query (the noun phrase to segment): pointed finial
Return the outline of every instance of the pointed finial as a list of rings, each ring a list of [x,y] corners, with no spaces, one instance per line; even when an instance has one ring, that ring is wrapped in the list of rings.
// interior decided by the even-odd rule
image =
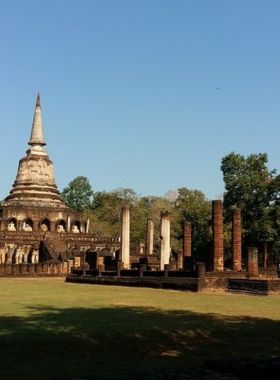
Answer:
[[[36,108],[41,108],[40,97],[40,92],[38,92],[36,104]]]
[[[35,111],[33,121],[31,133],[30,140],[27,144],[31,145],[31,149],[29,151],[30,153],[37,154],[45,154],[45,150],[42,149],[42,146],[46,145],[45,141],[44,140],[43,129],[41,111],[40,93],[38,92]]]

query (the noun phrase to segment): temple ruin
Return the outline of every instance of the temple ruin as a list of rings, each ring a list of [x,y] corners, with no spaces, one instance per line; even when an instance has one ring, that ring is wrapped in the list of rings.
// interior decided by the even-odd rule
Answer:
[[[73,267],[80,267],[85,261],[86,251],[105,251],[113,254],[118,251],[120,245],[118,239],[106,238],[97,238],[89,234],[89,221],[84,219],[82,213],[69,208],[62,199],[55,181],[53,164],[44,148],[46,144],[44,139],[40,97],[38,93],[29,143],[30,148],[26,151],[27,155],[20,160],[15,181],[9,194],[2,203],[0,209],[0,275],[37,274],[68,274]]]
[[[158,256],[153,250],[154,238],[154,221],[148,218],[146,228],[146,240],[137,252],[133,251],[130,241],[130,209],[127,205],[122,208],[121,238],[97,237],[89,233],[89,220],[85,220],[82,213],[68,207],[63,201],[55,181],[53,164],[47,154],[43,132],[40,95],[38,94],[27,154],[20,160],[15,181],[9,194],[0,206],[0,276],[67,276],[65,281],[81,283],[154,287],[189,291],[222,290],[259,294],[280,293],[280,281],[278,277],[277,267],[273,264],[271,243],[264,243],[262,263],[259,259],[258,248],[248,246],[246,262],[242,262],[242,250],[241,211],[237,209],[232,210],[232,257],[231,268],[225,268],[224,257],[223,204],[222,200],[212,200],[212,247],[207,254],[206,262],[196,262],[192,256],[192,225],[187,219],[184,224],[182,250],[178,252],[171,252],[170,231],[172,216],[168,211],[162,210],[160,229],[160,251]]]

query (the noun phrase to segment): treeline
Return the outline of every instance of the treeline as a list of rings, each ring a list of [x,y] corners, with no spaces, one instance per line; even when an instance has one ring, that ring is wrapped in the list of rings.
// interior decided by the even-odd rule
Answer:
[[[154,221],[155,235],[155,252],[159,252],[160,238],[160,211],[166,210],[171,212],[171,244],[174,251],[182,250],[184,221],[189,221],[192,225],[192,244],[193,254],[197,260],[203,260],[207,251],[211,248],[212,231],[211,224],[211,200],[207,199],[201,191],[184,187],[176,190],[169,190],[165,196],[138,196],[133,189],[118,188],[109,192],[94,192],[87,178],[81,176],[74,179],[62,192],[62,196],[69,207],[82,211],[90,221],[90,233],[99,236],[106,236],[119,237],[121,229],[121,209],[123,205],[129,205],[131,210],[131,242],[138,243],[145,240],[146,222],[149,217]],[[242,213],[243,247],[258,246],[266,241],[273,241],[275,254],[280,257],[280,203],[279,199],[280,185],[280,177],[275,170],[269,171],[267,154],[252,154],[247,157],[234,153],[230,153],[222,159],[221,168],[225,184],[224,201],[224,237],[226,258],[230,258],[231,228],[231,214],[233,208],[240,208]]]
[[[166,210],[171,212],[171,241],[172,249],[176,251],[182,249],[183,233],[183,225],[186,220],[192,222],[193,234],[193,247],[203,256],[206,246],[205,242],[211,241],[211,203],[202,192],[185,188],[181,188],[175,191],[168,191],[164,197],[156,196],[148,196],[140,197],[133,189],[120,188],[107,192],[93,192],[88,180],[86,177],[80,176],[71,181],[61,194],[68,206],[83,212],[86,218],[90,219],[90,232],[96,236],[106,236],[119,237],[121,232],[121,210],[123,205],[129,205],[131,212],[131,242],[138,243],[145,240],[146,228],[146,223],[148,218],[152,219],[154,223],[154,230],[155,234],[154,245],[155,252],[158,252],[160,243],[160,211]]]

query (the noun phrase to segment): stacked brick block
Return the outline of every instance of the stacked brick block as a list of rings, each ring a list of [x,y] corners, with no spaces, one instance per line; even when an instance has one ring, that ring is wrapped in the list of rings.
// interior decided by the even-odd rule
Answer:
[[[232,270],[239,271],[242,269],[242,243],[241,222],[241,210],[239,209],[234,209],[232,213]]]
[[[214,200],[216,201],[212,201],[212,221],[213,237],[212,264],[212,271],[224,271],[224,255],[223,232],[223,206],[222,201],[218,200]]]

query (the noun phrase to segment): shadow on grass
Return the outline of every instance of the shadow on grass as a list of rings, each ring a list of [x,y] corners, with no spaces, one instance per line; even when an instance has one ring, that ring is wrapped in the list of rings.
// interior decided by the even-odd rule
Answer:
[[[164,370],[185,368],[202,364],[204,360],[210,360],[234,358],[262,358],[280,355],[280,322],[265,319],[242,317],[225,317],[217,315],[195,313],[187,311],[164,311],[150,308],[124,307],[123,306],[97,309],[72,308],[68,309],[56,309],[40,307],[30,307],[28,318],[0,317],[0,328],[1,342],[0,346],[1,364],[0,376],[4,379],[51,379],[75,376],[86,376],[97,374],[111,374],[132,373],[160,369]]]

